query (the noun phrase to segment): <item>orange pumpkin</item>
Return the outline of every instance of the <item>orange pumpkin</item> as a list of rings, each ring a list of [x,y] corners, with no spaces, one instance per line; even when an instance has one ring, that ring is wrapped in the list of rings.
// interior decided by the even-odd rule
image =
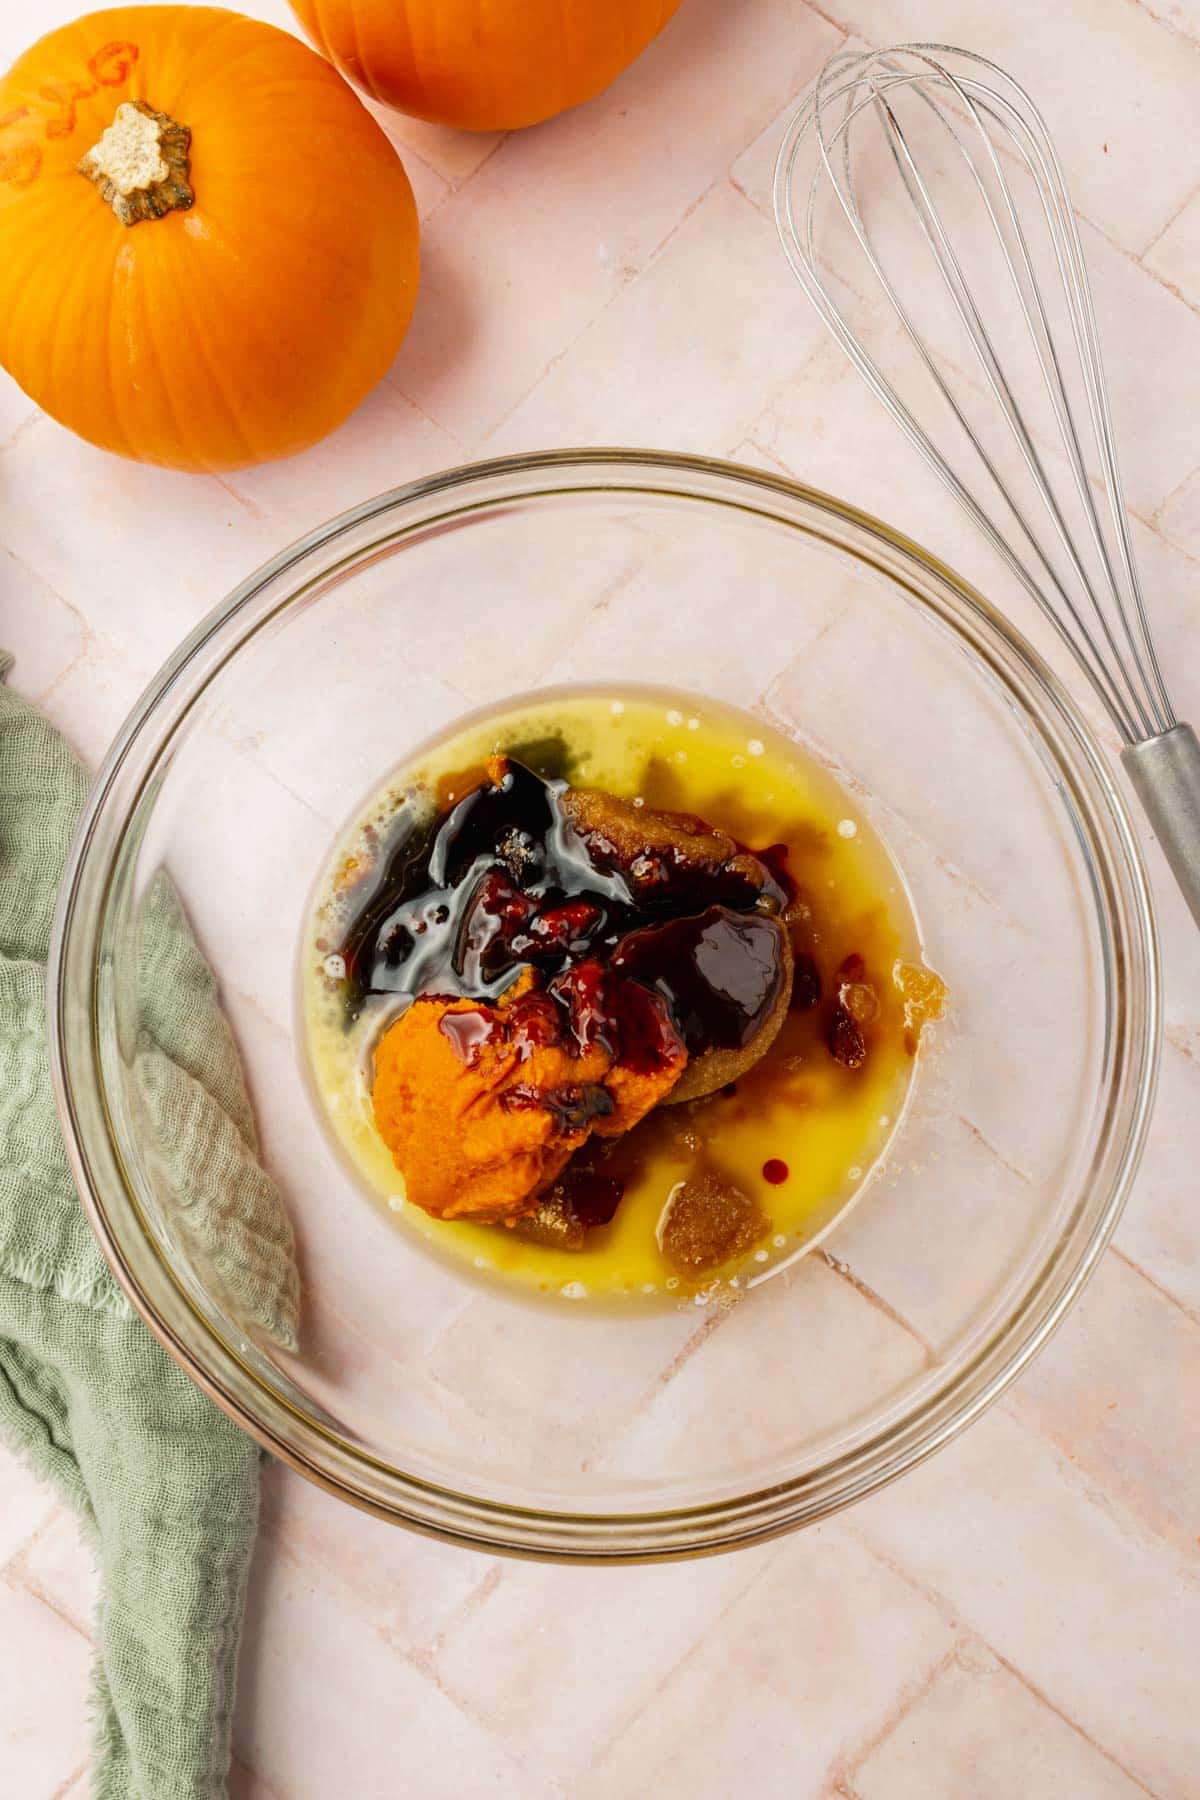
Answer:
[[[681,0],[290,0],[312,41],[346,74],[375,99],[428,120],[475,130],[516,128],[542,121],[597,94],[640,54],[676,11]]]
[[[418,225],[410,184],[391,145],[356,96],[317,55],[281,30],[212,7],[146,6],[99,11],[41,39],[0,80],[0,362],[45,411],[93,443],[141,460],[192,470],[224,470],[300,451],[339,424],[387,370],[410,321],[418,280]]]

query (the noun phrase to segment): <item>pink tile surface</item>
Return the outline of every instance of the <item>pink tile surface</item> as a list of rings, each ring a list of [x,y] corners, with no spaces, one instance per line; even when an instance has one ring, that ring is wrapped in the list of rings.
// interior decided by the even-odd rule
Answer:
[[[1166,536],[1179,542],[1195,556],[1200,554],[1200,469],[1196,469],[1164,503],[1155,521]]]
[[[1177,292],[1188,304],[1200,309],[1200,193],[1194,193],[1181,208],[1146,254],[1144,260],[1147,267]]]
[[[859,1507],[850,1527],[880,1554],[893,1561],[1005,1659],[1102,1749],[1155,1794],[1186,1800],[1193,1790],[1200,1740],[1189,1660],[1180,1650],[1200,1632],[1200,1584],[1196,1583],[1195,1557],[1139,1528],[1123,1496],[1074,1466],[1073,1458],[1001,1407],[958,1440],[939,1460]]]
[[[723,1629],[724,1609],[772,1556],[771,1549],[746,1552],[740,1561],[722,1557],[694,1567],[672,1564],[641,1570],[504,1566],[470,1614],[439,1649],[435,1666],[446,1688],[512,1747],[528,1772],[571,1785],[640,1712],[665,1675],[700,1641]]]
[[[6,1452],[0,1460],[0,1559],[6,1562],[21,1552],[54,1513],[54,1498],[43,1482],[38,1481],[22,1460]]]
[[[1088,1795],[1088,1800],[1135,1800],[1147,1791],[979,1642],[969,1639],[959,1643],[950,1659],[938,1669],[927,1690],[854,1768],[848,1780],[858,1800],[933,1800],[934,1796],[970,1795],[973,1800],[1007,1800],[1022,1794]]]
[[[268,1554],[256,1562],[241,1658],[237,1736],[238,1756],[274,1790],[300,1800],[324,1800],[342,1792],[371,1800],[388,1800],[414,1776],[432,1800],[457,1800],[462,1794],[493,1794],[502,1800],[550,1792],[545,1782],[529,1788],[509,1746],[445,1691],[433,1670],[419,1664],[389,1643],[365,1606],[347,1602],[339,1588],[321,1583],[306,1565]]]
[[[87,1641],[68,1623],[22,1586],[7,1580],[0,1582],[0,1641],[5,1647],[4,1706],[0,1729],[0,1768],[3,1772],[3,1791],[22,1800],[51,1800],[72,1783],[85,1760],[87,1748],[86,1700],[90,1651]]]
[[[1061,1333],[1015,1391],[957,1445],[854,1513],[794,1540],[683,1568],[559,1569],[495,1561],[386,1528],[270,1466],[249,1602],[230,1791],[235,1800],[568,1795],[837,1800],[1195,1800],[1200,1755],[1194,1694],[1200,1530],[1200,1213],[1195,1204],[1196,1119],[1200,1116],[1200,966],[1195,929],[1148,844],[1164,946],[1166,1036],[1158,1107],[1143,1168],[1109,1258]],[[687,0],[658,44],[594,105],[526,134],[471,137],[397,117],[383,122],[407,163],[425,224],[424,289],[412,335],[380,388],[339,432],[302,458],[217,481],[176,476],[108,459],[61,431],[0,376],[0,643],[18,656],[13,677],[95,762],[160,660],[237,581],[323,517],[382,490],[473,456],[577,442],[651,444],[731,456],[823,486],[897,523],[1000,598],[1012,588],[822,335],[780,259],[769,214],[772,161],[789,103],[843,38],[947,37],[996,55],[1032,85],[1053,126],[1083,222],[1146,581],[1181,704],[1200,712],[1200,143],[1195,132],[1200,21],[1196,0],[1065,0],[1058,7],[963,0]],[[33,1800],[83,1796],[92,1572],[74,1522],[7,1452],[0,1451],[0,1640],[7,1654],[0,1793]],[[639,589],[616,567],[597,572],[612,599],[585,619],[552,617],[526,653],[542,672],[576,678],[642,619]],[[921,1332],[879,1315],[879,1355],[906,1380],[964,1300],[926,1290],[917,1254],[904,1301]],[[433,606],[427,648],[467,702],[514,647],[456,642]],[[679,1461],[703,1452],[704,1402],[683,1367],[663,1423],[651,1397],[637,1428],[679,1432]],[[771,596],[752,594],[725,679],[755,700]],[[79,10],[67,0],[0,0],[0,45],[6,53]],[[833,1264],[812,1264],[801,1284],[830,1330],[865,1302]],[[230,1006],[265,1058],[284,1056],[286,1021],[257,1006],[250,963]],[[555,1421],[565,1455],[612,1457],[601,1369],[592,1417]],[[264,752],[275,828],[323,841],[325,819],[287,796],[287,771]],[[988,1245],[990,1187],[982,1151],[960,1216],[924,1226]],[[846,1238],[860,1276],[893,1250],[887,1221],[861,1216]],[[228,717],[218,725],[230,794],[245,794],[244,733],[273,723]],[[444,1336],[446,1392],[470,1393],[470,1319]],[[994,897],[949,887],[963,929],[1005,931]],[[655,617],[647,660],[668,662],[687,622]],[[251,0],[249,11],[288,27],[283,0]],[[722,1325],[737,1372],[737,1317]],[[489,1380],[521,1380],[499,1355]],[[988,879],[1002,893],[1006,854]]]
[[[61,1507],[55,1510],[42,1528],[16,1559],[11,1570],[20,1583],[68,1622],[83,1636],[90,1637],[98,1581],[93,1557],[83,1539],[78,1520],[69,1510]]]
[[[1200,1539],[1200,1434],[1191,1428],[1196,1396],[1200,1389],[1200,1336],[1193,1318],[1180,1305],[1164,1304],[1164,1293],[1118,1251],[1107,1258],[1067,1323],[1016,1390],[1011,1404],[1020,1417],[1059,1445],[1078,1470],[1103,1489],[1119,1488],[1124,1504],[1146,1530],[1169,1541],[1186,1557],[1193,1557]],[[1130,1357],[1129,1344],[1137,1344],[1137,1357]]]
[[[700,1636],[597,1763],[581,1791],[592,1800],[615,1793],[730,1794],[742,1791],[771,1800],[819,1793],[861,1743],[870,1742],[922,1687],[954,1642],[954,1625],[941,1609],[834,1524],[747,1559],[734,1597],[711,1628]]]

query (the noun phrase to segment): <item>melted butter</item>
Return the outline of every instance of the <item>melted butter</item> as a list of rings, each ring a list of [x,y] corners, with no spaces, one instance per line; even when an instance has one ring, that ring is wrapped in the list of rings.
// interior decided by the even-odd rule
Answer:
[[[812,1245],[867,1185],[902,1117],[914,1075],[919,1028],[940,1012],[940,982],[922,963],[919,932],[899,870],[849,795],[800,748],[749,714],[669,689],[553,691],[466,721],[406,763],[342,838],[320,883],[302,953],[300,1005],[313,1089],[331,1137],[362,1188],[408,1233],[471,1275],[579,1305],[713,1298],[718,1288],[752,1285]],[[346,919],[348,884],[377,861],[402,810],[437,811],[469,789],[490,754],[506,751],[530,758],[530,744],[567,747],[569,780],[664,808],[695,813],[754,849],[786,843],[789,870],[810,913],[803,932],[829,992],[840,964],[860,956],[878,1004],[862,1069],[841,1067],[827,1049],[828,1005],[790,1013],[771,1051],[727,1093],[654,1112],[622,1140],[604,1170],[625,1180],[625,1193],[611,1225],[593,1230],[579,1252],[533,1245],[502,1228],[436,1221],[403,1202],[403,1182],[373,1124],[369,1087],[370,1047],[388,1019],[386,996],[369,1004],[352,1028],[346,1029],[333,953]],[[771,1228],[739,1268],[721,1270],[721,1280],[690,1283],[669,1266],[659,1247],[658,1228],[669,1194],[689,1174],[714,1168],[760,1202]]]

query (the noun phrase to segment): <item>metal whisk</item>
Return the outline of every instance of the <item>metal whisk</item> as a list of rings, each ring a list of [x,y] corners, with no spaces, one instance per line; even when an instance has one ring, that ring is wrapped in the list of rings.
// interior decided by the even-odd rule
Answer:
[[[1191,727],[1176,720],[1152,638],[1129,531],[1089,285],[1076,220],[1049,132],[1031,99],[1013,79],[980,55],[935,44],[913,44],[875,52],[842,52],[831,59],[794,114],[779,153],[774,192],[776,218],[790,265],[825,323],[912,443],[941,478],[1067,644],[1123,740],[1122,759],[1194,916],[1200,924],[1200,745]],[[881,324],[877,298],[889,302]]]

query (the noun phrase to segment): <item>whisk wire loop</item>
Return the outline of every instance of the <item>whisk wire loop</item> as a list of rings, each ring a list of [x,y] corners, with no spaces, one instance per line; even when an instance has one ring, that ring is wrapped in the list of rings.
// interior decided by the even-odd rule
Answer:
[[[926,462],[934,469],[1069,647],[1126,744],[1137,744],[1177,724],[1153,643],[1129,530],[1082,244],[1059,162],[1041,115],[1018,84],[982,56],[934,44],[916,44],[878,52],[840,52],[805,96],[781,145],[775,179],[776,216],[788,262],[830,331]],[[904,258],[911,298],[906,299],[880,253],[863,204],[877,199],[889,165],[959,325],[1017,451],[1050,530],[1039,529],[960,396],[970,377],[918,325],[913,304],[923,297],[915,272],[921,258]],[[942,449],[852,326],[828,259],[835,245],[819,232],[819,210],[829,194],[880,289],[917,360],[1010,522],[1006,531],[958,463]],[[1005,276],[985,292],[957,246],[946,203],[900,112],[910,109],[945,129],[940,141],[963,171],[1002,264]],[[1066,467],[1065,484],[1053,473],[987,312],[999,286],[1010,288],[1050,407]],[[1010,163],[1037,197],[1028,225],[1008,174]],[[886,150],[882,170],[862,158],[874,124]],[[1030,228],[1041,238],[1052,281],[1047,294]],[[1107,504],[1108,533],[1097,504],[1088,453]],[[1060,487],[1070,494],[1079,527],[1074,531]],[[794,196],[805,195],[801,224]]]
[[[1000,406],[1063,550],[1091,606],[1120,676],[1120,685],[1138,716],[1144,737],[1156,729],[1141,701],[1108,617],[1089,587],[1086,572],[1037,446],[1027,427],[1003,365],[934,200],[922,178],[894,112],[884,94],[879,102],[884,112],[889,146],[945,285],[975,349],[988,386]],[[1096,554],[1100,558],[1111,592],[1115,582],[1065,384],[1061,358],[1033,270],[1028,243],[1004,170],[984,127],[979,108],[967,86],[959,82],[954,89],[963,96],[984,143],[1021,257],[1020,268],[1012,256],[985,184],[948,116],[937,114],[966,163],[997,236],[1015,296],[1030,337]],[[1090,653],[1098,655],[1090,633],[1075,609],[1058,575],[1053,582],[1077,629],[1083,633]],[[1018,138],[1014,147],[1032,174],[1027,156]],[[1020,272],[1026,273],[1032,291],[1027,299]]]
[[[813,236],[813,217],[820,180],[810,183],[807,229],[808,264],[797,256],[801,240],[795,230],[790,186],[783,192],[784,245],[794,269],[828,327],[925,460],[946,483],[977,526],[1005,560],[1075,654],[1080,654],[1061,617],[1046,601],[1032,575],[980,502],[946,461],[928,434],[896,396],[894,389],[847,325],[820,281]],[[847,186],[835,188],[858,242],[927,372],[1035,552],[1043,562],[1064,607],[1083,638],[1086,651],[1094,653],[1090,637],[1069,596],[1038,545],[996,465],[973,430],[920,334],[915,330],[898,293],[880,265],[853,198],[853,185],[847,176]],[[1084,669],[1107,709],[1125,725],[1121,703],[1102,664],[1079,655]],[[835,135],[846,145],[852,119],[869,101],[858,101]],[[827,145],[822,139],[822,149],[828,167]]]

